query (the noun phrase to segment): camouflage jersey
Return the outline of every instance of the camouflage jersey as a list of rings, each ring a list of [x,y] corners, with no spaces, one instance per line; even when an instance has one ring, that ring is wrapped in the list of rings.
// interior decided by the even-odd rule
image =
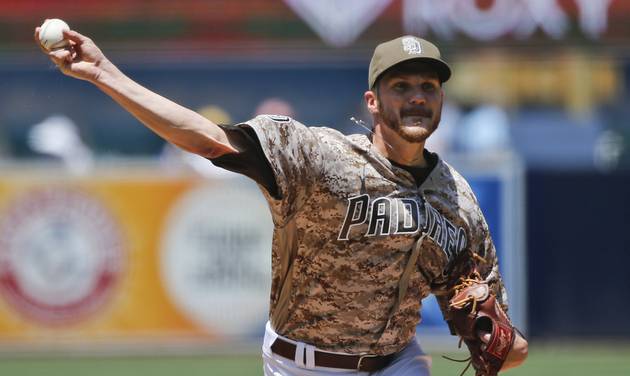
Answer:
[[[270,298],[270,320],[276,332],[288,338],[313,345],[323,350],[352,353],[388,354],[401,350],[414,337],[422,299],[433,292],[444,309],[448,288],[459,276],[453,264],[470,249],[487,260],[482,273],[492,284],[502,304],[506,301],[488,228],[475,197],[466,181],[450,166],[440,159],[425,181],[418,187],[412,175],[376,152],[365,135],[346,136],[335,130],[323,127],[307,127],[287,117],[264,115],[237,126],[253,128],[275,178],[278,196],[262,189],[270,207],[274,224],[272,251],[272,282]],[[417,241],[421,241],[415,265],[409,264],[408,285],[401,293],[399,283]]]

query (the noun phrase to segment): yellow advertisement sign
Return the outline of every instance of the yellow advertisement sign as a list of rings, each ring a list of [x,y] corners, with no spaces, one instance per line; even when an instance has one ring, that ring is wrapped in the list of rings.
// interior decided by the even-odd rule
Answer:
[[[209,341],[257,334],[266,320],[269,285],[271,223],[264,200],[253,184],[243,179],[209,181],[188,178],[126,177],[59,178],[54,180],[14,174],[0,181],[0,344],[5,346],[14,343],[50,343],[65,340],[87,343],[91,342],[190,339]]]

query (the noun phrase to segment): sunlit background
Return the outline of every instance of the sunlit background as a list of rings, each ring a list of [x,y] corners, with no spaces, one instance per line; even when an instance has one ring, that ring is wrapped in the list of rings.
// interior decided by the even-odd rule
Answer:
[[[445,86],[446,99],[440,127],[427,146],[453,164],[470,180],[490,224],[511,298],[510,314],[531,342],[531,360],[511,375],[630,375],[630,249],[627,242],[630,225],[630,0],[210,0],[0,1],[0,374],[129,374],[261,374],[259,351],[268,305],[271,223],[265,202],[253,183],[163,142],[91,84],[61,75],[33,41],[33,30],[47,18],[62,18],[74,29],[92,38],[112,61],[139,83],[222,124],[234,124],[264,113],[289,115],[305,124],[333,127],[347,134],[368,132],[370,120],[363,103],[369,60],[377,43],[405,34],[419,35],[438,44],[454,75]],[[438,357],[456,350],[457,340],[449,336],[433,300],[426,300],[418,338],[434,356],[434,375],[455,375],[461,368]]]

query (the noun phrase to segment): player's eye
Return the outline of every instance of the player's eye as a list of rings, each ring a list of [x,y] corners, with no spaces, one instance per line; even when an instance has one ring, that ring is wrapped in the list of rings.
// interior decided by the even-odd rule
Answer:
[[[435,84],[431,82],[426,82],[422,84],[422,89],[426,92],[434,92],[437,88]]]
[[[403,92],[407,90],[409,87],[409,85],[405,82],[403,81],[399,81],[395,83],[394,84],[392,87],[394,90],[395,91],[399,92]]]

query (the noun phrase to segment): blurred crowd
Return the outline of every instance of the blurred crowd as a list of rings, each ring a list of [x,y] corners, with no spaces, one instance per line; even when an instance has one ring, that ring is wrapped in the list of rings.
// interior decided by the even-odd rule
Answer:
[[[630,169],[630,137],[629,114],[630,58],[627,49],[627,19],[630,14],[630,3],[619,0],[582,0],[571,3],[539,0],[491,1],[446,0],[378,0],[337,3],[296,0],[231,2],[226,0],[199,1],[177,4],[163,0],[150,3],[140,0],[111,4],[91,3],[75,8],[69,0],[40,2],[35,13],[31,2],[1,2],[7,29],[16,30],[19,37],[0,36],[0,84],[3,90],[0,105],[0,155],[5,159],[51,159],[60,161],[74,173],[88,172],[97,160],[109,157],[159,157],[166,169],[181,163],[202,174],[208,173],[207,163],[169,147],[91,87],[63,78],[37,50],[30,39],[31,28],[53,13],[96,40],[131,76],[158,92],[200,112],[219,123],[237,123],[263,112],[290,115],[308,125],[325,125],[349,134],[368,131],[349,119],[369,120],[361,99],[366,87],[368,56],[376,42],[404,33],[414,33],[437,42],[454,69],[453,79],[445,86],[447,100],[440,129],[427,147],[443,154],[486,154],[511,152],[519,155],[530,169],[614,171]]]

